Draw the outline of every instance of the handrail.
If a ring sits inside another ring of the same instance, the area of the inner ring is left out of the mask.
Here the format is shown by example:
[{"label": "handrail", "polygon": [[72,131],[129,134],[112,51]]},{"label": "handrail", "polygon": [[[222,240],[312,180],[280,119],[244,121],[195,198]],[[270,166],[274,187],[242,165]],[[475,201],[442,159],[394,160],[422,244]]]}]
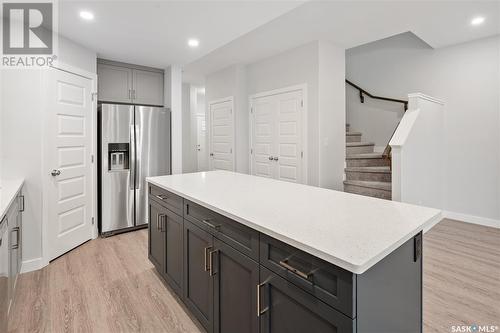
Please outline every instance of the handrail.
[{"label": "handrail", "polygon": [[[408,101],[404,100],[397,99],[373,95],[368,92],[362,88],[350,81],[346,79],[345,82],[353,87],[359,91],[360,102],[364,104],[364,95],[366,95],[373,99],[377,99],[382,100],[399,103],[402,103],[404,106],[404,111],[405,113],[408,109]],[[398,123],[387,145],[382,154],[383,158],[387,159],[391,162],[391,149],[392,151],[390,144],[389,144],[393,137],[399,125],[399,123]]]},{"label": "handrail", "polygon": [[368,92],[362,88],[350,81],[346,79],[345,82],[358,90],[361,103],[364,103],[364,95],[366,95],[373,99],[377,99],[382,100],[404,104],[404,110],[406,111],[408,108],[408,101],[398,99],[379,96],[374,95]]}]

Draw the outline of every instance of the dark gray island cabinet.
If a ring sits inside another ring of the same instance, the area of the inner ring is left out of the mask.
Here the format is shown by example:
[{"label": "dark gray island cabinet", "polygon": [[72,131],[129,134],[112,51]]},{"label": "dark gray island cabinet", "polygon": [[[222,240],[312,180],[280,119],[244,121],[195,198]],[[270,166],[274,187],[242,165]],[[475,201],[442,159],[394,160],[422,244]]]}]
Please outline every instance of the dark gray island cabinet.
[{"label": "dark gray island cabinet", "polygon": [[362,273],[355,273],[319,258],[314,255],[203,206],[201,202],[195,203],[190,196],[172,192],[155,185],[150,180],[149,191],[149,258],[166,282],[208,332],[227,333],[255,333],[324,332],[339,333],[356,332],[405,333],[422,332],[422,232],[418,232]]}]

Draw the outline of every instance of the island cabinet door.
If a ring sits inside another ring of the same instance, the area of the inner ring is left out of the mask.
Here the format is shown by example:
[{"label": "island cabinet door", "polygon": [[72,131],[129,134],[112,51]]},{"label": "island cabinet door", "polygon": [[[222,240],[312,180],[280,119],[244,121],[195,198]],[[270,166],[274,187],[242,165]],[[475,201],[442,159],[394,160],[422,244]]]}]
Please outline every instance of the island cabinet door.
[{"label": "island cabinet door", "polygon": [[184,300],[187,306],[204,327],[209,333],[213,332],[213,276],[210,275],[209,254],[213,249],[213,240],[212,235],[186,220],[184,220]]},{"label": "island cabinet door", "polygon": [[183,272],[183,218],[165,208],[165,212],[161,224],[161,228],[165,234],[166,246],[166,254],[164,274],[165,279],[176,293],[182,298]]},{"label": "island cabinet door", "polygon": [[161,221],[163,220],[164,212],[165,208],[164,208],[153,200],[149,200],[149,205],[149,251],[148,256],[150,260],[159,272],[163,275],[165,267],[165,234],[162,230],[161,225]]},{"label": "island cabinet door", "polygon": [[256,291],[259,281],[259,267],[258,263],[231,247],[216,239],[214,240],[214,249],[209,254],[210,271],[214,278],[214,333],[259,333],[259,323],[256,308],[257,304]]},{"label": "island cabinet door", "polygon": [[340,333],[355,332],[355,321],[334,309],[313,296],[280,277],[266,268],[261,267],[260,276],[259,292],[257,293],[259,297],[260,327],[260,333],[300,333],[304,332],[327,333]]}]

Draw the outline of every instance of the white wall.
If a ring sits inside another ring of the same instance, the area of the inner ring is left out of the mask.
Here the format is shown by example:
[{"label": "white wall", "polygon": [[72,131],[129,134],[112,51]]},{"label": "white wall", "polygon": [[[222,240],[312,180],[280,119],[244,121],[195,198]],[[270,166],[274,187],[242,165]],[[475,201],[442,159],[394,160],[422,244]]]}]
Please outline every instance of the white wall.
[{"label": "white wall", "polygon": [[320,182],[318,186],[343,191],[343,182],[345,159],[345,123],[346,125],[345,113],[345,49],[332,44],[328,42],[320,41],[318,50],[319,62],[319,66],[318,70],[319,76],[318,92],[319,108],[319,130],[320,138],[319,140]]},{"label": "white wall", "polygon": [[[23,268],[26,262],[31,262],[30,267],[36,267],[36,262],[41,262],[42,250],[42,179],[47,176],[46,170],[42,170],[42,147],[43,101],[44,88],[42,84],[42,70],[32,69],[27,70],[15,69],[4,69],[2,74],[1,97],[2,122],[0,132],[1,149],[3,157],[0,179],[25,178],[25,184],[24,188],[26,207],[23,217]],[[59,60],[71,66],[87,71],[96,72],[96,54],[64,38],[59,38]]]},{"label": "white wall", "polygon": [[409,94],[409,107],[390,142],[392,149],[392,199],[399,201],[441,209],[443,205],[444,193],[444,153],[444,107],[442,102],[429,96],[418,94]]},{"label": "white wall", "polygon": [[[500,101],[499,97],[500,85],[500,38],[496,36],[440,49],[431,49],[410,34],[405,34],[348,50],[346,54],[346,76],[372,93],[399,98],[406,98],[408,93],[419,92],[441,99],[445,102],[444,131],[444,168],[445,172],[444,209],[453,212],[451,216],[467,220],[485,221],[494,224],[500,220],[500,111]],[[348,94],[348,103],[352,103]]]},{"label": "white wall", "polygon": [[165,69],[164,80],[164,88],[165,92],[164,97],[164,106],[171,109],[171,156],[172,174],[178,174],[183,172],[183,121],[182,98],[182,71],[180,66],[173,65]]},{"label": "white wall", "polygon": [[[247,173],[249,169],[249,120],[248,97],[254,94],[301,84],[307,84],[307,151],[305,157],[308,170],[308,184],[337,189],[341,189],[345,156],[345,105],[344,82],[345,76],[344,49],[326,42],[315,41],[244,66],[238,65],[232,66],[207,76],[205,81],[207,102],[230,96],[235,96],[236,122],[236,151],[237,171]],[[320,94],[320,83],[323,88]]]}]

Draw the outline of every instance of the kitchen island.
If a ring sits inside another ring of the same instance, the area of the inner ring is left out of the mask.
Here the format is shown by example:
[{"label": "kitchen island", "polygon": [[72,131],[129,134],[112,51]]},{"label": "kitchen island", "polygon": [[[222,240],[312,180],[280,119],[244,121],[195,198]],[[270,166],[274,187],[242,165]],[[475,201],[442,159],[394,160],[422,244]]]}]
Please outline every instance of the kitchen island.
[{"label": "kitchen island", "polygon": [[291,183],[224,171],[196,173],[148,178],[149,188],[149,257],[167,283],[208,332],[422,332],[422,231],[440,220],[441,214],[438,210]]}]

